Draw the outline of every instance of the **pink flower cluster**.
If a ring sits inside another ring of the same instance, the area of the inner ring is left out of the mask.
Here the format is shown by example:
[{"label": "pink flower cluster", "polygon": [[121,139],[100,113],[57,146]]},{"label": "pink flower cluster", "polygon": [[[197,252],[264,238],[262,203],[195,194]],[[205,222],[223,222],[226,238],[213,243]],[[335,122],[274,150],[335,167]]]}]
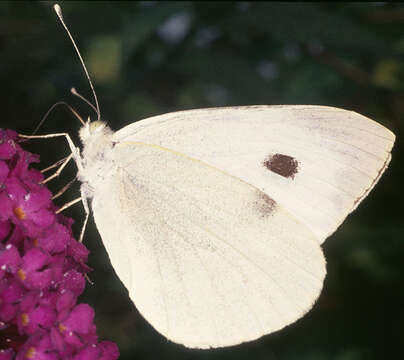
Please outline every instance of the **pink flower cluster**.
[{"label": "pink flower cluster", "polygon": [[13,130],[0,130],[0,360],[12,359],[45,360],[67,359],[76,360],[112,360],[118,358],[119,352],[116,344],[108,341],[98,342],[94,322],[94,310],[87,304],[77,304],[77,297],[83,292],[85,285],[85,273],[91,269],[85,264],[88,254],[87,248],[73,238],[71,228],[72,220],[55,213],[56,208],[51,200],[52,193],[40,183],[44,176],[37,170],[30,168],[30,164],[39,162],[39,157],[22,149],[17,134]]}]

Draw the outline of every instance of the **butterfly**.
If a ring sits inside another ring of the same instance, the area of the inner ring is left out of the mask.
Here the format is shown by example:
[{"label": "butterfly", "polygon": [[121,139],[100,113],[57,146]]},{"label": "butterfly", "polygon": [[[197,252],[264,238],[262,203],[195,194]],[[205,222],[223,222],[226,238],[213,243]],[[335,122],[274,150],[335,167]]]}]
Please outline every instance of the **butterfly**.
[{"label": "butterfly", "polygon": [[72,146],[82,185],[82,199],[90,199],[95,222],[114,269],[140,312],[155,329],[172,341],[194,348],[224,347],[250,341],[280,329],[297,320],[310,310],[321,292],[327,269],[321,245],[370,192],[388,166],[395,137],[393,133],[375,121],[351,111],[331,107],[302,105],[290,106],[251,106],[212,108],[169,113],[135,122],[114,133],[100,118],[97,99],[94,92],[99,120],[85,123],[79,134],[84,147],[81,153]]}]

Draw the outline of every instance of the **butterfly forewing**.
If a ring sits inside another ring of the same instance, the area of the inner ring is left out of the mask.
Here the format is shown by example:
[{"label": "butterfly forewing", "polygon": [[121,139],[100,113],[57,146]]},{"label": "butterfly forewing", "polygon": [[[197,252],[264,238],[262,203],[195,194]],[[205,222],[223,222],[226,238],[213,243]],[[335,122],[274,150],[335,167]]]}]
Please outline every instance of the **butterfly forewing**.
[{"label": "butterfly forewing", "polygon": [[318,106],[253,106],[249,107],[218,108],[184,111],[165,114],[134,123],[115,133],[114,137],[115,141],[140,141],[165,147],[182,153],[211,165],[243,180],[263,191],[312,230],[321,244],[339,226],[344,219],[360,202],[374,185],[386,168],[390,159],[390,152],[394,142],[394,135],[387,129],[372,120],[353,112],[330,107]]}]

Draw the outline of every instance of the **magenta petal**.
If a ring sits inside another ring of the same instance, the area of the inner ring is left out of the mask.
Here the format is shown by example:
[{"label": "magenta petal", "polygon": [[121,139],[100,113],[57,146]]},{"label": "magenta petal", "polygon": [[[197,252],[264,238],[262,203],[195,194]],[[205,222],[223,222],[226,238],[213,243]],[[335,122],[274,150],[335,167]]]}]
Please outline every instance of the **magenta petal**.
[{"label": "magenta petal", "polygon": [[72,308],[75,305],[77,298],[72,291],[67,290],[63,289],[63,293],[58,299],[56,304],[56,308],[58,312],[64,311],[64,310]]},{"label": "magenta petal", "polygon": [[49,334],[43,333],[36,334],[29,338],[22,348],[18,353],[16,360],[59,360],[60,358],[57,353],[51,342]]},{"label": "magenta petal", "polygon": [[0,159],[3,159],[7,160],[12,158],[16,152],[16,146],[14,142],[15,141],[9,140],[5,142],[0,142]]},{"label": "magenta petal", "polygon": [[63,278],[63,268],[64,262],[59,259],[52,258],[52,260],[50,266],[50,267],[52,271],[52,285],[53,285],[57,284],[59,288],[59,284],[60,282]]},{"label": "magenta petal", "polygon": [[47,306],[40,306],[33,310],[30,314],[30,316],[31,322],[35,322],[37,324],[41,326],[41,328],[49,328],[53,325],[56,318],[56,313],[51,307]]},{"label": "magenta petal", "polygon": [[98,360],[100,351],[95,344],[88,346],[78,352],[73,358],[73,360]]},{"label": "magenta petal", "polygon": [[64,340],[66,343],[67,344],[74,347],[75,348],[81,348],[84,344],[85,346],[85,340],[81,338],[83,337],[77,335],[77,334],[72,331],[70,331],[64,334]]},{"label": "magenta petal", "polygon": [[11,228],[11,224],[10,221],[0,221],[0,241],[4,240],[10,232]]},{"label": "magenta petal", "polygon": [[110,341],[102,341],[96,346],[100,349],[101,354],[98,360],[114,360],[118,359],[120,354],[119,351],[118,346],[114,343]]},{"label": "magenta petal", "polygon": [[50,253],[56,253],[64,251],[66,248],[70,238],[69,230],[64,226],[58,223],[56,223],[51,227],[42,235],[38,236],[37,241],[39,246],[46,250]]},{"label": "magenta petal", "polygon": [[23,329],[24,333],[31,335],[35,333],[39,329],[50,329],[53,325],[56,318],[56,314],[54,310],[48,306],[40,306],[33,308],[29,313],[23,313],[20,317],[19,321],[23,321],[21,319],[25,319],[25,323],[19,324],[21,329]]},{"label": "magenta petal", "polygon": [[87,259],[89,251],[83,244],[79,242],[74,239],[71,239],[70,243],[69,241],[68,254],[71,255],[78,263],[83,263],[87,261]]},{"label": "magenta petal", "polygon": [[46,209],[40,209],[40,210],[30,213],[29,216],[30,220],[32,220],[37,226],[45,228],[51,225],[54,221],[55,217],[54,213]]},{"label": "magenta petal", "polygon": [[25,184],[26,182],[29,186],[33,186],[33,188],[31,190],[35,187],[36,188],[37,186],[44,178],[43,174],[39,171],[35,169],[29,169],[27,172],[25,177],[24,178]]},{"label": "magenta petal", "polygon": [[21,180],[25,180],[26,179],[29,172],[28,168],[31,163],[38,163],[39,161],[39,156],[20,149],[18,153],[18,160],[14,167],[11,171],[11,175],[20,178]]},{"label": "magenta petal", "polygon": [[14,303],[20,301],[24,293],[24,291],[20,284],[15,281],[10,281],[12,282],[7,282],[7,286],[6,288],[2,288],[0,296],[2,297],[4,302]]},{"label": "magenta petal", "polygon": [[12,360],[14,357],[14,351],[10,348],[5,350],[4,349],[0,349],[0,360]]},{"label": "magenta petal", "polygon": [[40,268],[41,268],[50,262],[50,257],[43,251],[37,248],[33,248],[26,253],[23,258],[24,263],[23,266],[24,271],[29,272],[34,271]]},{"label": "magenta petal", "polygon": [[46,253],[38,248],[34,248],[29,250],[23,258],[23,264],[22,266],[23,276],[20,278],[27,287],[33,289],[43,289],[49,286],[53,278],[53,273],[51,268],[47,267],[51,259]]},{"label": "magenta petal", "polygon": [[13,201],[21,202],[27,194],[28,190],[18,178],[14,177],[10,177],[6,180],[5,185],[6,189],[9,196]]},{"label": "magenta petal", "polygon": [[[14,305],[10,303],[2,303],[0,306],[0,319],[1,321],[6,323],[11,321],[15,316],[17,312],[17,307]],[[0,300],[1,302],[1,297]]]},{"label": "magenta petal", "polygon": [[13,214],[12,210],[13,206],[12,202],[8,195],[4,191],[0,191],[0,220],[2,221],[6,221],[11,218],[12,214]]},{"label": "magenta petal", "polygon": [[31,291],[26,293],[22,300],[20,307],[21,312],[27,312],[31,311],[34,307],[38,305],[39,299],[39,295],[38,297],[39,292],[37,291]]},{"label": "magenta petal", "polygon": [[[21,228],[21,230],[23,233],[23,235],[32,239],[35,239],[43,230],[40,226],[36,225],[33,221],[29,220],[25,220],[21,221],[17,219],[13,219],[13,221],[17,227]],[[32,246],[28,246],[25,250],[29,250]]]},{"label": "magenta petal", "polygon": [[54,347],[61,353],[63,353],[65,350],[65,343],[62,335],[58,329],[54,327],[52,327],[50,333],[50,335],[51,341]]},{"label": "magenta petal", "polygon": [[47,289],[52,283],[53,278],[53,274],[52,269],[49,269],[49,268],[42,271],[28,273],[26,281],[24,283],[28,289]]},{"label": "magenta petal", "polygon": [[89,332],[94,318],[94,310],[87,304],[79,304],[72,310],[68,318],[63,322],[63,326],[66,328],[67,332],[73,331],[81,334],[85,334]]},{"label": "magenta petal", "polygon": [[39,209],[44,208],[49,206],[51,202],[51,196],[52,196],[50,192],[47,188],[43,187],[37,191],[28,193],[26,197],[25,196],[25,201],[24,208],[27,212],[36,211]]},{"label": "magenta petal", "polygon": [[39,291],[39,302],[41,305],[48,306],[55,308],[57,300],[59,296],[57,292],[53,291]]},{"label": "magenta petal", "polygon": [[2,280],[0,287],[0,320],[4,322],[8,322],[14,318],[16,313],[18,309],[19,303],[21,302],[24,292],[22,287],[15,281],[11,281]]},{"label": "magenta petal", "polygon": [[0,187],[3,184],[9,173],[9,168],[5,161],[0,160]]},{"label": "magenta petal", "polygon": [[97,343],[98,339],[96,333],[96,328],[95,324],[91,324],[91,325],[87,334],[80,335],[85,341],[86,344],[93,344]]},{"label": "magenta petal", "polygon": [[63,274],[63,278],[60,284],[60,288],[70,290],[77,296],[78,296],[84,291],[85,285],[85,279],[83,275],[77,271],[73,269],[68,271]]},{"label": "magenta petal", "polygon": [[[68,230],[71,236],[72,237],[73,237],[72,228],[71,230],[73,222],[75,221],[71,218],[65,217],[60,212],[57,216],[58,222],[65,226]],[[56,206],[55,208],[55,212],[57,210]]]},{"label": "magenta petal", "polygon": [[64,350],[64,343],[62,335],[61,335],[59,330],[54,327],[52,327],[50,331],[50,338],[53,345],[59,352],[63,352]]},{"label": "magenta petal", "polygon": [[15,226],[13,231],[9,239],[8,238],[8,243],[13,245],[17,247],[18,248],[20,244],[21,244],[25,237],[23,230],[21,226]]},{"label": "magenta petal", "polygon": [[9,129],[0,129],[0,142],[2,142],[6,140],[17,140],[18,138],[18,134],[16,131]]},{"label": "magenta petal", "polygon": [[4,303],[0,305],[0,320],[3,322],[8,322],[12,320],[15,316],[17,312],[17,307],[12,304],[8,303]]},{"label": "magenta petal", "polygon": [[17,270],[19,266],[21,263],[21,259],[18,251],[16,247],[10,244],[9,244],[3,249],[5,250],[0,250],[0,273],[8,272],[14,274]]}]

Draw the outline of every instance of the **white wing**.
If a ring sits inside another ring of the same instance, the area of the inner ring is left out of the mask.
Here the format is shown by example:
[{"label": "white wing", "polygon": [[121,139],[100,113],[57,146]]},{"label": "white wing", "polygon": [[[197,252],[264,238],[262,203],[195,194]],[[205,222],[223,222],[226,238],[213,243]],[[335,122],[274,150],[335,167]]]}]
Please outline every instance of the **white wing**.
[{"label": "white wing", "polygon": [[251,106],[245,107],[217,108],[176,112],[150,118],[132,124],[115,133],[114,137],[115,141],[138,141],[162,146],[182,153],[205,162],[253,185],[267,194],[312,230],[321,244],[337,228],[348,214],[354,210],[375,184],[389,163],[391,150],[395,137],[390,131],[377,123],[357,113],[336,108],[319,106]]},{"label": "white wing", "polygon": [[128,290],[131,298],[145,318],[161,333],[173,341],[191,347],[201,348],[227,346],[251,340],[280,329],[299,318],[310,309],[321,291],[325,270],[323,254],[313,233],[268,196],[253,186],[204,163],[173,151],[140,143],[122,143],[115,146],[113,156],[120,167],[106,177],[105,182],[95,193],[93,208],[95,221],[116,272]]}]

